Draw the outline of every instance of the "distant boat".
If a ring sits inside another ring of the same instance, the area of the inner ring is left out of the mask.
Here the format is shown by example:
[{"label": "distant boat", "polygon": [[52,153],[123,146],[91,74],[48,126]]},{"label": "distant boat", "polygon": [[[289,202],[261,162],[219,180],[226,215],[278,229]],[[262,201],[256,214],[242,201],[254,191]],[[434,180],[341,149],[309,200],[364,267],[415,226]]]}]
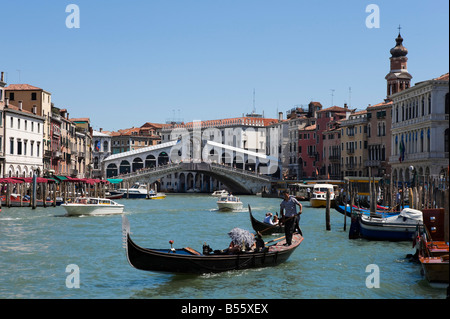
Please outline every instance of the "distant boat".
[{"label": "distant boat", "polygon": [[228,191],[224,190],[217,190],[215,191],[211,194],[211,195],[215,197],[220,197],[227,196],[229,195]]},{"label": "distant boat", "polygon": [[[13,193],[11,194],[10,195],[10,202],[9,202],[11,207],[30,206],[31,206],[30,202],[31,200],[30,196],[26,195],[22,197],[20,196],[22,195]],[[44,201],[41,199],[36,199],[36,206],[40,207],[44,206]],[[6,195],[2,195],[0,198],[1,199],[1,203],[4,207],[6,204]],[[46,205],[49,206],[53,205],[53,200],[47,199],[45,202]]]},{"label": "distant boat", "polygon": [[115,192],[114,194],[112,194],[109,192],[108,191],[105,195],[105,198],[110,199],[120,199],[125,195],[122,193]]},{"label": "distant boat", "polygon": [[227,195],[229,196],[220,197],[217,202],[217,203],[219,210],[228,211],[234,210],[238,210],[242,209],[243,205],[243,203],[241,202],[239,197],[236,197],[232,195]]},{"label": "distant boat", "polygon": [[330,207],[333,207],[335,202],[335,191],[336,185],[328,184],[315,184],[313,188],[313,191],[310,200],[311,207],[317,208],[322,207],[326,207],[326,201],[327,191],[331,192],[330,193]]},{"label": "distant boat", "polygon": [[128,199],[143,199],[147,198],[148,192],[147,187],[145,184],[135,183],[134,185],[127,189],[128,188],[123,188],[116,191],[110,191],[111,196],[112,195],[116,195],[120,193],[124,194],[123,195],[123,198]]},{"label": "distant boat", "polygon": [[148,195],[147,199],[164,199],[166,198],[166,194],[164,193],[154,192],[156,191],[151,190]]},{"label": "distant boat", "polygon": [[284,226],[267,224],[256,219],[252,214],[251,208],[249,204],[249,213],[252,226],[252,227],[256,232],[260,232],[262,236],[263,235],[271,234],[276,233],[284,233],[285,231]]},{"label": "distant boat", "polygon": [[67,212],[68,216],[91,215],[99,215],[118,214],[122,214],[124,209],[124,205],[115,202],[109,199],[103,198],[79,197],[72,203],[65,203],[61,205]]}]

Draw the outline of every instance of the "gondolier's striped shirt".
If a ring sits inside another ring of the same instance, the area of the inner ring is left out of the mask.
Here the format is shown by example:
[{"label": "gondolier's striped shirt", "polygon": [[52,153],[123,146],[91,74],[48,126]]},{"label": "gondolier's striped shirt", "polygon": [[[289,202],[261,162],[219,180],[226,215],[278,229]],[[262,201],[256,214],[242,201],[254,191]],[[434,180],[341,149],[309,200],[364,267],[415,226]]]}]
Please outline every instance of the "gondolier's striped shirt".
[{"label": "gondolier's striped shirt", "polygon": [[295,215],[297,214],[297,210],[296,206],[300,203],[292,196],[291,195],[288,201],[287,201],[283,199],[283,200],[280,205],[280,210],[283,209],[284,209],[284,214],[286,217],[290,217]]}]

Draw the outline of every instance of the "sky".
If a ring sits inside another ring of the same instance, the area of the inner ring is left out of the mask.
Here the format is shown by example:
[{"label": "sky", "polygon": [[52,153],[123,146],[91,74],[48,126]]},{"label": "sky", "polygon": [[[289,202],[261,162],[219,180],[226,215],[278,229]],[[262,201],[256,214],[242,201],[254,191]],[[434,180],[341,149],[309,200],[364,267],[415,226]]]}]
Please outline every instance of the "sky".
[{"label": "sky", "polygon": [[[193,121],[239,117],[255,110],[268,118],[276,118],[278,113],[300,106],[306,107],[310,101],[318,101],[325,107],[347,103],[351,108],[364,109],[370,104],[381,103],[386,96],[386,75],[389,71],[390,48],[394,47],[400,24],[404,45],[408,50],[408,71],[413,76],[412,84],[437,77],[449,71],[449,4],[447,0],[411,1],[351,0],[342,1],[264,0],[131,0],[127,1],[107,0],[18,0],[12,1],[0,0],[2,43],[0,53],[0,71],[5,72],[7,84],[24,83],[39,87],[51,93],[55,107],[68,109],[71,118],[89,117],[93,128],[111,131],[140,126],[147,122],[162,123],[171,120]],[[73,11],[65,11],[70,3],[79,7],[79,28],[68,28],[65,21],[73,22]],[[379,10],[365,10],[373,3]]]}]

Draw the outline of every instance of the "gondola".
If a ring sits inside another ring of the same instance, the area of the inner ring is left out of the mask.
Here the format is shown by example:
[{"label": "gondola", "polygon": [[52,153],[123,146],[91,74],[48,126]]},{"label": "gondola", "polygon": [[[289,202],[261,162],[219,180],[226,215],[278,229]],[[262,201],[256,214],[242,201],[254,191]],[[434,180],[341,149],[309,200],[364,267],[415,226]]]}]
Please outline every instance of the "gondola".
[{"label": "gondola", "polygon": [[236,254],[228,254],[223,251],[212,251],[208,248],[201,253],[189,247],[176,249],[172,248],[162,249],[155,249],[143,248],[134,243],[130,236],[130,224],[125,214],[122,218],[122,226],[124,243],[129,264],[136,269],[147,271],[178,273],[192,274],[215,273],[236,270],[273,266],[277,265],[286,261],[303,240],[302,236],[298,234],[293,235],[291,246],[284,246],[285,240],[278,241],[276,244],[266,245],[261,251],[255,252],[243,252]]},{"label": "gondola", "polygon": [[284,233],[285,231],[284,226],[274,225],[272,225],[259,221],[253,217],[250,205],[248,205],[250,218],[252,226],[255,231],[260,233],[261,235],[265,235],[277,233]]}]

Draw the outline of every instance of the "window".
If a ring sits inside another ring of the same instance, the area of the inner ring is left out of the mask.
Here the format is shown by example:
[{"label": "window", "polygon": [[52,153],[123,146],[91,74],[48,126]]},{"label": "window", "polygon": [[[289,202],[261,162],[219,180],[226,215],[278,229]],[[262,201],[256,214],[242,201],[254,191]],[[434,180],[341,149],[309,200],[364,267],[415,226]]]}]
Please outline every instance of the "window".
[{"label": "window", "polygon": [[31,145],[30,152],[30,156],[33,156],[34,148],[34,141],[31,141],[30,144],[31,144],[30,147]]},{"label": "window", "polygon": [[22,142],[19,138],[17,141],[17,155],[22,155]]},{"label": "window", "polygon": [[37,94],[38,93],[35,92],[31,93],[31,100],[37,100]]},{"label": "window", "polygon": [[10,154],[13,155],[14,155],[14,138],[10,138]]},{"label": "window", "polygon": [[10,117],[10,128],[13,128],[13,117]]},{"label": "window", "polygon": [[36,156],[39,157],[40,155],[40,142],[37,142]]},{"label": "window", "polygon": [[9,96],[10,95],[10,97],[9,97],[10,101],[14,101],[14,92],[10,92]]}]

